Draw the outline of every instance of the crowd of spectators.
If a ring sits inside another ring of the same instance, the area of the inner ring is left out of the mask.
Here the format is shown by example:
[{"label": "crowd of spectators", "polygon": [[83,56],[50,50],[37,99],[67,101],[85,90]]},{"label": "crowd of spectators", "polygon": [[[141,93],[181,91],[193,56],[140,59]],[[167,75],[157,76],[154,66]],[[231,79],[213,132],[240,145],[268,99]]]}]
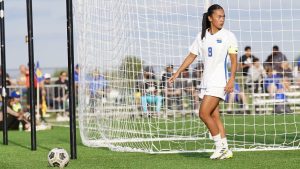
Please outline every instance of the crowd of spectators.
[{"label": "crowd of spectators", "polygon": [[[52,108],[59,111],[56,112],[56,121],[69,121],[67,104],[68,98],[68,88],[67,71],[61,71],[57,80],[53,80],[50,73],[46,73],[39,75],[38,72],[38,68],[36,68],[34,78],[33,102],[35,106],[36,112],[35,110],[37,122],[36,120],[37,127],[44,124],[44,129],[47,122],[45,117],[51,116],[47,113],[47,109]],[[8,73],[6,74],[7,96],[7,123],[9,129],[17,129],[30,130],[30,112],[29,83],[29,71],[28,67],[24,65],[19,65],[19,73],[16,79],[12,80]],[[76,64],[74,78],[75,76],[75,81],[78,81],[79,66]],[[0,116],[0,130],[2,130],[3,124],[3,114],[1,109]],[[3,104],[1,96],[0,101],[1,105]],[[0,77],[1,79],[2,73],[0,68]]]},{"label": "crowd of spectators", "polygon": [[[237,103],[242,109],[249,110],[249,96],[254,93],[268,93],[271,98],[278,99],[287,98],[285,92],[290,91],[292,85],[298,85],[300,81],[300,60],[295,62],[296,64],[293,69],[294,61],[289,61],[286,56],[282,53],[277,45],[273,46],[271,54],[267,56],[265,60],[260,57],[254,56],[249,45],[244,48],[244,54],[239,58],[239,62],[236,82],[234,92],[227,95],[225,102],[228,111],[233,110],[234,103]],[[200,60],[193,68],[187,68],[173,84],[168,84],[167,81],[174,73],[174,68],[172,64],[167,65],[161,77],[155,77],[160,73],[156,74],[151,66],[144,67],[144,76],[140,79],[136,88],[141,96],[142,103],[142,109],[145,113],[150,110],[159,113],[161,105],[165,105],[165,108],[171,110],[181,110],[187,107],[187,105],[196,110],[199,108],[199,90],[204,66]],[[275,112],[283,111],[281,105],[275,105]],[[284,111],[287,112],[292,112],[287,104]],[[151,109],[152,105],[156,109]],[[190,103],[186,103],[187,100]]]},{"label": "crowd of spectators", "polygon": [[[246,46],[243,54],[239,59],[238,69],[234,92],[227,95],[225,102],[227,110],[230,111],[234,109],[234,102],[244,109],[249,109],[249,95],[256,93],[268,93],[270,98],[279,99],[286,99],[285,92],[290,91],[292,85],[300,85],[300,61],[289,61],[285,55],[280,50],[277,45],[273,46],[271,54],[263,61],[262,57],[254,56],[250,46]],[[204,63],[200,60],[193,66],[183,71],[177,80],[172,85],[166,82],[174,74],[174,66],[171,64],[166,65],[162,73],[155,73],[153,66],[144,66],[141,74],[136,79],[134,99],[137,106],[143,113],[152,112],[160,113],[162,108],[169,110],[179,110],[187,109],[198,110],[200,101],[198,96],[204,67]],[[45,118],[48,106],[61,111],[56,113],[56,121],[68,121],[68,110],[66,102],[68,101],[68,83],[66,71],[61,71],[57,80],[52,79],[51,74],[47,73],[43,74],[42,81],[35,75],[34,82],[34,98],[36,98],[39,92],[39,101],[34,99],[34,103],[39,109],[36,113],[38,117],[42,122],[46,122]],[[8,96],[8,116],[10,128],[17,129],[17,122],[21,123],[24,129],[28,128],[28,115],[24,116],[29,109],[29,72],[27,66],[19,65],[19,75],[15,81],[11,80],[9,74],[6,74],[6,85],[12,87],[7,90]],[[90,96],[89,106],[95,111],[96,104],[99,104],[98,100],[100,100],[101,104],[105,103],[110,90],[108,86],[108,80],[96,68],[93,72],[86,76],[86,79],[89,83],[87,91]],[[76,64],[74,78],[78,83],[80,68]],[[275,112],[282,111],[282,105],[275,105]],[[285,106],[283,111],[287,112],[291,112],[289,106]],[[2,123],[3,118],[0,112],[0,123]],[[77,82],[74,89],[78,90]],[[0,77],[1,79],[2,73],[0,68]],[[19,86],[15,89],[11,86]],[[54,87],[49,88],[52,84]]]}]

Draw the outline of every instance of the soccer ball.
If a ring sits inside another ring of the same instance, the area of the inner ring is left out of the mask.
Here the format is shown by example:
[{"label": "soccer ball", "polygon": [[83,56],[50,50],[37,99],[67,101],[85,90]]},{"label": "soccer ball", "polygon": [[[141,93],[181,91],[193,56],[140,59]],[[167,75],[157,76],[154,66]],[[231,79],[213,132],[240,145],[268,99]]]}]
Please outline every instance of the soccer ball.
[{"label": "soccer ball", "polygon": [[61,148],[55,148],[51,150],[48,155],[48,162],[51,167],[58,167],[62,168],[67,166],[69,162],[69,156],[65,149]]}]

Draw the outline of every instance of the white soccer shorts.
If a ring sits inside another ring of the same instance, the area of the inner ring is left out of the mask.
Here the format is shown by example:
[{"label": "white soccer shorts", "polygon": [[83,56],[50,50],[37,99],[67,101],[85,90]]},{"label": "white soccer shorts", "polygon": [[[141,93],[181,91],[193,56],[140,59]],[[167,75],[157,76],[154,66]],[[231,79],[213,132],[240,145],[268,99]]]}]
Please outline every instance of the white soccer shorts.
[{"label": "white soccer shorts", "polygon": [[200,92],[199,96],[202,100],[203,99],[205,95],[217,97],[223,100],[225,100],[226,94],[224,90],[224,88],[207,88],[205,89],[201,89]]}]

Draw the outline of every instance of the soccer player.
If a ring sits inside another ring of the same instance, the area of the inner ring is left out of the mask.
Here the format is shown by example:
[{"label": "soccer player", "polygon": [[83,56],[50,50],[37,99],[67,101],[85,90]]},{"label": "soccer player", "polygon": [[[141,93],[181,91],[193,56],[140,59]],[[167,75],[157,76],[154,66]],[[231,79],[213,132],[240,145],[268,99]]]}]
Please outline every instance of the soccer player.
[{"label": "soccer player", "polygon": [[[237,56],[238,50],[237,41],[233,33],[223,28],[225,17],[224,10],[220,5],[214,4],[208,8],[207,12],[203,14],[202,27],[202,32],[199,33],[189,50],[190,52],[176,73],[169,79],[169,83],[173,83],[183,70],[189,66],[193,62],[197,55],[201,55],[204,60],[204,71],[200,87],[201,91],[199,96],[202,100],[199,112],[199,116],[208,128],[214,140],[216,149],[210,157],[212,159],[224,159],[233,157],[232,151],[228,147],[225,131],[224,127],[220,118],[219,107],[219,100],[225,100],[225,95],[229,93],[233,92],[235,75],[237,67]],[[230,78],[228,77],[227,66],[227,56],[229,56],[231,61],[231,74]]]}]

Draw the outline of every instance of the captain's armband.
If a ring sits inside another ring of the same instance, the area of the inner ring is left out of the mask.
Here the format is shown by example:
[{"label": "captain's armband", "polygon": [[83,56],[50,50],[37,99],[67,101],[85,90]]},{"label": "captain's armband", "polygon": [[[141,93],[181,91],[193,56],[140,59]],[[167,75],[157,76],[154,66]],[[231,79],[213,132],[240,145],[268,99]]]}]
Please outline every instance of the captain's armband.
[{"label": "captain's armband", "polygon": [[228,53],[231,54],[237,54],[238,52],[238,48],[233,46],[230,46],[228,50]]}]

